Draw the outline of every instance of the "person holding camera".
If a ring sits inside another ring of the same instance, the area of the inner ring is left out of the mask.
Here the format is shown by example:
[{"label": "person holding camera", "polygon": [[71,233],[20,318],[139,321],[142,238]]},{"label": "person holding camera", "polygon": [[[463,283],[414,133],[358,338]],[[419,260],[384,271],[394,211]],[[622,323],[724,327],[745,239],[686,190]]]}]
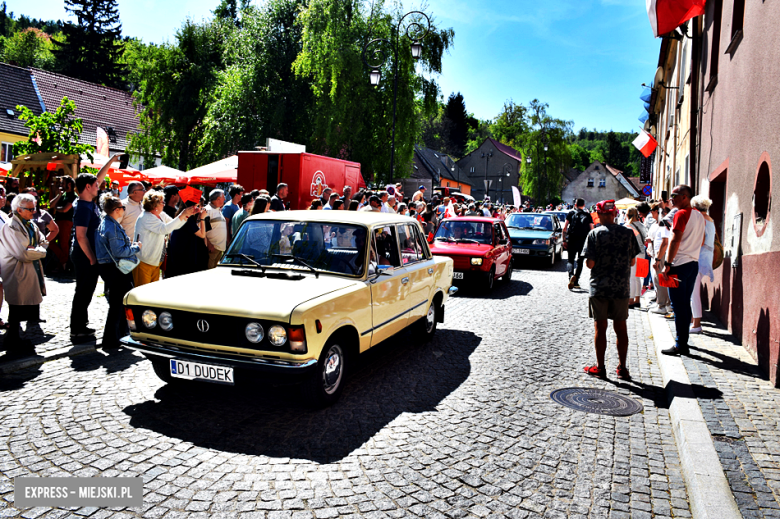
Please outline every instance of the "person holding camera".
[{"label": "person holding camera", "polygon": [[136,261],[141,248],[141,242],[132,243],[120,222],[125,211],[125,207],[118,197],[108,193],[101,197],[101,206],[104,213],[97,231],[95,241],[96,247],[95,251],[100,275],[104,282],[109,308],[104,329],[102,345],[103,349],[116,348],[120,346],[120,339],[129,333],[127,326],[123,308],[123,300],[128,291],[133,288],[132,274],[123,272],[118,266],[118,262],[123,259],[130,259]]}]

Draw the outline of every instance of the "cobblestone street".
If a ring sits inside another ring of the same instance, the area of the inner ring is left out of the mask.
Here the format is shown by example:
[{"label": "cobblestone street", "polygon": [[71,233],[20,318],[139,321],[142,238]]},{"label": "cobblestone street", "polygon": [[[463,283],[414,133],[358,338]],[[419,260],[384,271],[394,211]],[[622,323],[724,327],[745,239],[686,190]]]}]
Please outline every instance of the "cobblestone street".
[{"label": "cobblestone street", "polygon": [[[454,517],[637,518],[690,517],[688,499],[646,312],[631,311],[629,362],[634,382],[616,381],[614,335],[610,339],[607,362],[610,381],[595,380],[582,372],[582,366],[593,363],[592,322],[587,316],[587,291],[567,291],[564,261],[555,266],[520,265],[510,284],[498,287],[488,296],[464,289],[447,304],[445,321],[430,344],[419,345],[408,332],[391,339],[365,354],[349,379],[341,400],[331,408],[314,412],[297,402],[297,388],[258,386],[242,390],[209,385],[183,390],[162,384],[142,355],[125,350],[108,353],[99,350],[3,375],[0,411],[3,440],[0,450],[0,517],[61,517],[73,512],[78,516],[209,517]],[[144,476],[144,507],[139,509],[14,509],[12,477],[23,476]],[[645,411],[628,418],[581,413],[552,402],[549,392],[564,387],[590,387],[611,390],[642,402]],[[67,336],[70,283],[53,287],[43,307],[43,333]],[[104,298],[90,309],[93,324],[105,314]]]}]

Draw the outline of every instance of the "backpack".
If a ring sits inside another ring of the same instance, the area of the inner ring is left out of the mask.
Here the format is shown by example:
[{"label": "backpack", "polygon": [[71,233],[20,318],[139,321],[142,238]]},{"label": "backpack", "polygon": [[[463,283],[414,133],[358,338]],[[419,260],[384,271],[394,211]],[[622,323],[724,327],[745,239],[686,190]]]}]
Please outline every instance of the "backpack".
[{"label": "backpack", "polygon": [[588,220],[590,216],[586,211],[575,210],[571,216],[567,232],[570,240],[584,240],[590,231],[590,223]]},{"label": "backpack", "polygon": [[724,260],[724,249],[722,244],[718,236],[716,230],[713,251],[713,262],[712,267],[713,271],[719,268],[722,264]]}]

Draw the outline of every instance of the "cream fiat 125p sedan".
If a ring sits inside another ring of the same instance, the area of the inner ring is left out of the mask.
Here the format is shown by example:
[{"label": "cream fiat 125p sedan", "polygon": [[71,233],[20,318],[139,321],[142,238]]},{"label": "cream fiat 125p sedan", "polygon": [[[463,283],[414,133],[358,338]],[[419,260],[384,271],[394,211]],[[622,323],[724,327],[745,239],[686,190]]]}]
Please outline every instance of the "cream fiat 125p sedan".
[{"label": "cream fiat 125p sedan", "polygon": [[447,257],[433,257],[419,224],[411,218],[381,213],[338,211],[292,211],[256,215],[244,221],[220,264],[215,269],[177,277],[135,288],[129,292],[124,300],[130,335],[121,340],[125,346],[141,352],[150,359],[157,375],[165,381],[191,380],[233,385],[244,380],[261,378],[302,382],[304,398],[314,406],[333,404],[342,392],[345,374],[359,354],[412,325],[422,341],[433,336],[438,322],[443,322],[445,302],[457,289],[452,286],[453,260]]}]

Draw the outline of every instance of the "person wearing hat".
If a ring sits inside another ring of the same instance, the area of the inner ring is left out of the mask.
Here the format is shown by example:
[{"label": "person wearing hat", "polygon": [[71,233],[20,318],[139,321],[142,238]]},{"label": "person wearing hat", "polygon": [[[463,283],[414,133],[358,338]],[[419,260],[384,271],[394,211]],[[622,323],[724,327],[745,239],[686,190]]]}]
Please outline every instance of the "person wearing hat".
[{"label": "person wearing hat", "polygon": [[424,185],[420,185],[418,189],[414,194],[412,198],[412,202],[424,201],[424,194],[426,190],[426,188]]},{"label": "person wearing hat", "polygon": [[589,314],[595,321],[595,344],[597,364],[585,367],[583,371],[592,376],[606,379],[605,355],[607,343],[607,334],[608,320],[613,320],[613,328],[617,336],[617,346],[619,361],[617,372],[618,378],[630,380],[630,375],[626,365],[628,345],[627,321],[629,312],[630,282],[631,268],[635,264],[640,248],[634,233],[628,228],[617,225],[615,221],[618,211],[612,199],[597,203],[596,209],[601,225],[594,229],[587,236],[582,253],[591,272],[590,285]]}]

